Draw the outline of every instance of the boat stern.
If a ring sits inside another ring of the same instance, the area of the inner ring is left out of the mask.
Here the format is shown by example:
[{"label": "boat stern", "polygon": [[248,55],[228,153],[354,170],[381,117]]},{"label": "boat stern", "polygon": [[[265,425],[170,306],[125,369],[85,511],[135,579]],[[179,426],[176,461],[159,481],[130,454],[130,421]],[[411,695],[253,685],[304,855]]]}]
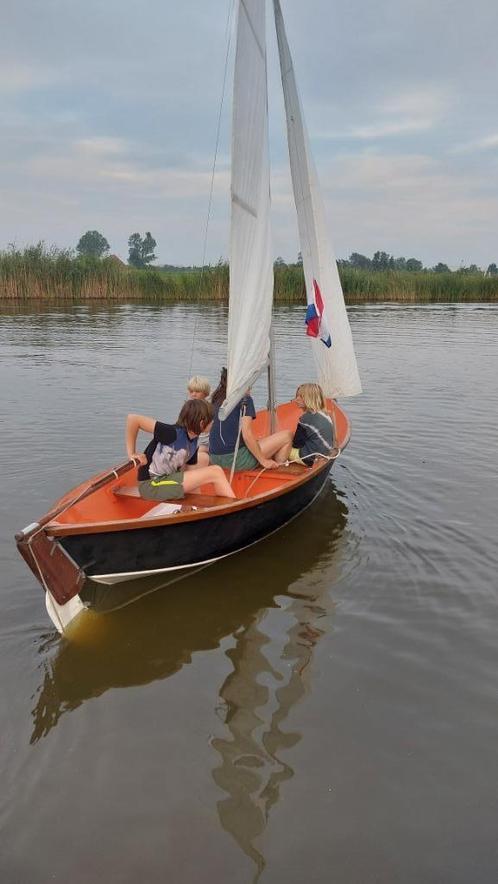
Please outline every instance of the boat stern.
[{"label": "boat stern", "polygon": [[33,523],[15,535],[16,544],[21,555],[46,592],[46,602],[47,610],[55,626],[61,633],[84,607],[79,597],[79,593],[85,580],[85,574],[63,548],[59,542],[37,523]]}]

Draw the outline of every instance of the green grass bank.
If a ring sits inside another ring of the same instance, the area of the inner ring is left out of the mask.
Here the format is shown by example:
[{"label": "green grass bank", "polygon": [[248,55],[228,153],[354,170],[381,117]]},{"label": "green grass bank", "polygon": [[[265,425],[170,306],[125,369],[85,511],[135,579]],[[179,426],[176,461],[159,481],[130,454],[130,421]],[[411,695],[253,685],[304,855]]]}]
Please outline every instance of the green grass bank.
[{"label": "green grass bank", "polygon": [[[20,251],[14,249],[0,253],[0,302],[38,301],[106,301],[119,302],[146,300],[195,302],[200,301],[227,301],[229,276],[227,264],[192,271],[138,270],[128,267],[113,257],[101,259],[75,258],[68,252],[36,246]],[[417,303],[456,302],[498,302],[498,276],[486,276],[482,273],[443,272],[375,271],[341,267],[340,274],[346,302],[352,304],[383,302]],[[275,268],[275,299],[277,303],[304,303],[304,285],[300,265],[286,265]]]}]

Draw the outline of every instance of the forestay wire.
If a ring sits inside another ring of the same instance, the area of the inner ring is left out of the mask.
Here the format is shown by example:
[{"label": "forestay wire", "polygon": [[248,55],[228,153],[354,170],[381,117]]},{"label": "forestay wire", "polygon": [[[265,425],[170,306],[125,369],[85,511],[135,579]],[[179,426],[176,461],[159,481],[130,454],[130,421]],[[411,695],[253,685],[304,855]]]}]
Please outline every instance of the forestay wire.
[{"label": "forestay wire", "polygon": [[[225,94],[231,43],[232,27],[231,25],[235,0],[229,0],[227,19],[225,33],[226,48],[223,78],[220,102],[219,107],[214,153],[211,174],[210,188],[204,236],[202,261],[198,289],[198,300],[200,299],[206,259],[208,235],[214,188],[214,184],[221,129],[222,116]],[[192,370],[198,315],[198,311],[196,311],[194,322],[190,357],[189,376],[190,377]]]}]

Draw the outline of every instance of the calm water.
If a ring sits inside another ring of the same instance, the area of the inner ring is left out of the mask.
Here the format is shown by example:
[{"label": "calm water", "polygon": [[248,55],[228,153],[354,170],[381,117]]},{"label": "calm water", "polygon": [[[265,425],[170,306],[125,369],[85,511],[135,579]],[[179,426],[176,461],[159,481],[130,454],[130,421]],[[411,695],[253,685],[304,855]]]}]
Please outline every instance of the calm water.
[{"label": "calm water", "polygon": [[[0,398],[1,444],[0,555],[1,559],[0,880],[3,884],[131,882],[318,884],[494,884],[498,876],[498,719],[497,572],[498,307],[464,306],[355,308],[350,313],[365,393],[346,406],[353,420],[353,442],[336,465],[330,486],[313,508],[270,540],[161,591],[157,580],[94,599],[104,613],[87,615],[69,641],[58,638],[47,617],[40,588],[17,553],[12,534],[44,512],[53,500],[93,472],[123,459],[125,413],[133,410],[170,420],[177,415],[189,373],[206,373],[214,380],[224,359],[226,312],[223,308],[127,307],[3,312],[0,316]],[[300,310],[285,308],[277,313],[279,399],[313,376]],[[142,599],[121,607],[141,591]],[[264,405],[263,387],[254,396]]]}]

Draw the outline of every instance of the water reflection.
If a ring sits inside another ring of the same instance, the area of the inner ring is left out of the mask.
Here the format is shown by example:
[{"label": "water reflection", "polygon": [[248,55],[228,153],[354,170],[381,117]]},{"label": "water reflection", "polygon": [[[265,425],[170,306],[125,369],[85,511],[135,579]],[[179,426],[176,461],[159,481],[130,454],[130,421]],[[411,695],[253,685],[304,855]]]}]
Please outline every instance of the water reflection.
[{"label": "water reflection", "polygon": [[[156,593],[153,580],[120,585],[111,591],[93,586],[93,602],[102,610],[125,606],[108,615],[88,613],[69,640],[61,641],[53,658],[42,660],[43,677],[33,711],[32,744],[46,736],[64,714],[111,688],[133,686],[167,678],[189,663],[195,652],[217,648],[224,637],[232,635],[236,644],[226,652],[234,668],[220,687],[216,710],[227,732],[211,740],[218,759],[212,773],[214,781],[227,794],[217,804],[220,823],[255,865],[255,882],[265,868],[265,858],[254,842],[265,830],[272,807],[278,803],[282,785],[295,775],[283,754],[301,740],[302,733],[285,727],[286,719],[307,691],[314,648],[329,627],[333,604],[329,592],[341,563],[340,544],[347,516],[346,505],[331,487],[309,511],[269,540],[241,554]],[[45,658],[57,640],[52,636],[40,649]],[[134,596],[154,593],[129,605]]]},{"label": "water reflection", "polygon": [[221,764],[213,770],[213,779],[228,795],[218,803],[219,818],[224,829],[231,834],[245,854],[255,862],[257,881],[265,866],[264,855],[254,846],[254,841],[266,828],[271,808],[279,801],[281,785],[294,776],[294,770],[279,754],[298,743],[302,736],[298,731],[285,730],[283,726],[291,710],[307,691],[307,678],[314,647],[326,631],[318,623],[331,612],[317,602],[317,597],[312,594],[296,599],[286,611],[293,619],[278,654],[278,662],[272,663],[264,652],[267,645],[274,655],[276,648],[275,637],[270,638],[256,621],[238,634],[236,648],[227,653],[233,664],[233,671],[221,687],[220,696],[224,702],[225,724],[229,733],[223,738],[215,738],[211,743],[221,757]]},{"label": "water reflection", "polygon": [[[265,858],[253,843],[265,830],[271,809],[279,801],[281,785],[294,776],[294,769],[284,760],[283,753],[298,743],[302,736],[299,732],[285,729],[284,725],[291,711],[307,691],[314,648],[327,630],[334,605],[328,591],[335,578],[340,559],[338,548],[346,518],[347,509],[337,500],[336,519],[327,539],[314,537],[311,524],[304,535],[295,524],[295,542],[301,554],[301,576],[279,601],[278,614],[271,610],[262,610],[236,633],[236,645],[227,652],[234,668],[219,690],[227,736],[213,739],[212,744],[220,756],[221,763],[213,770],[213,779],[228,795],[217,804],[221,824],[256,866],[254,882],[258,880],[265,867]],[[319,527],[321,517],[330,518],[323,503],[311,517]],[[306,547],[302,548],[305,535]]]},{"label": "water reflection", "polygon": [[[42,682],[36,694],[31,742],[35,742],[48,734],[63,714],[80,706],[85,700],[99,696],[111,688],[138,685],[169,677],[190,661],[193,653],[216,648],[226,635],[242,636],[267,608],[278,607],[274,597],[288,592],[289,586],[313,569],[328,569],[341,533],[346,522],[347,508],[331,485],[312,508],[273,537],[238,555],[224,560],[160,591],[153,592],[165,583],[155,578],[131,582],[103,590],[93,585],[93,601],[99,605],[99,610],[114,610],[109,616],[90,612],[84,614],[68,639],[46,638],[40,644]],[[134,598],[140,599],[133,604],[128,604]]]}]

